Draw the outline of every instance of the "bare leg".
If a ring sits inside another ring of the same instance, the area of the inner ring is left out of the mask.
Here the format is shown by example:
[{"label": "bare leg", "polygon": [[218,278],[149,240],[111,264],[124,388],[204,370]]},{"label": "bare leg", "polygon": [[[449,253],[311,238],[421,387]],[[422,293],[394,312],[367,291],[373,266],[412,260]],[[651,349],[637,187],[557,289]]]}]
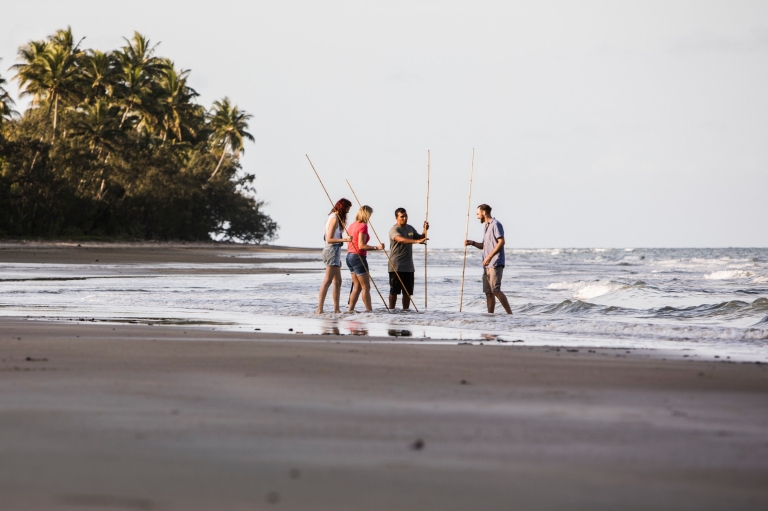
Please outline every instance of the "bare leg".
[{"label": "bare leg", "polygon": [[333,281],[334,277],[334,269],[339,267],[326,266],[324,279],[319,292],[317,313],[319,314],[323,313],[323,309],[328,289]]},{"label": "bare leg", "polygon": [[371,312],[372,310],[371,296],[369,274],[368,273],[358,276],[359,282],[362,288],[362,298],[365,308],[366,312]]},{"label": "bare leg", "polygon": [[408,296],[404,291],[403,293],[402,302],[403,310],[409,310],[410,300]]},{"label": "bare leg", "polygon": [[389,306],[390,310],[394,310],[396,305],[397,297],[397,295],[390,294],[389,297]]},{"label": "bare leg", "polygon": [[332,271],[333,275],[334,287],[333,295],[334,311],[336,314],[340,313],[340,309],[339,305],[342,280],[341,273],[341,266],[334,266]]},{"label": "bare leg", "polygon": [[494,292],[494,296],[499,299],[500,302],[505,310],[507,314],[513,314],[510,306],[508,302],[507,298],[503,292],[499,290],[499,291]]},{"label": "bare leg", "polygon": [[494,313],[496,301],[494,294],[486,294],[487,306],[488,313]]},{"label": "bare leg", "polygon": [[361,289],[360,277],[353,273],[352,276],[353,284],[353,288],[350,297],[349,302],[349,306],[348,311],[354,311],[355,306],[360,295]]}]

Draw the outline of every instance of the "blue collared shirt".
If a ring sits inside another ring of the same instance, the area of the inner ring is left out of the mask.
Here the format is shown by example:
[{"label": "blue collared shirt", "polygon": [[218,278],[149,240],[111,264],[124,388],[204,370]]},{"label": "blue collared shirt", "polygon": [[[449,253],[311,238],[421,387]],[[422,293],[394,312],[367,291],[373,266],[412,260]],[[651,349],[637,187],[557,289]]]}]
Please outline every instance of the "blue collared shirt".
[{"label": "blue collared shirt", "polygon": [[[485,230],[483,238],[483,252],[482,250],[483,262],[491,253],[496,247],[499,238],[504,238],[504,230],[502,224],[493,218],[485,226]],[[483,267],[505,266],[505,258],[504,247],[502,247],[500,251],[490,260],[490,264]]]}]

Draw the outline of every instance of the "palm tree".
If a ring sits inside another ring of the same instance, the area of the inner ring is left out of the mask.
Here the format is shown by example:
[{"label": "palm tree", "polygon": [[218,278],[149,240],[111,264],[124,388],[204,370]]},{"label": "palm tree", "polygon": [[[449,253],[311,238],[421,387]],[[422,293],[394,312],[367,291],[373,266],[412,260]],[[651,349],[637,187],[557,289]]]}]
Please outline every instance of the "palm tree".
[{"label": "palm tree", "polygon": [[96,98],[103,97],[113,97],[117,86],[121,78],[121,72],[117,58],[113,53],[106,53],[96,50],[88,50],[85,55],[82,61],[82,80],[83,96],[86,101],[92,101]]},{"label": "palm tree", "polygon": [[18,58],[21,62],[14,65],[9,68],[16,70],[16,77],[20,82],[20,88],[26,86],[26,95],[32,96],[32,104],[41,104],[45,99],[47,90],[42,84],[39,75],[43,72],[40,68],[40,62],[42,54],[47,50],[48,44],[44,41],[30,41],[27,45],[19,48],[18,53]]},{"label": "palm tree", "polygon": [[253,116],[244,111],[240,111],[237,106],[231,104],[229,98],[225,96],[224,100],[213,102],[212,112],[209,116],[209,127],[212,132],[210,143],[214,147],[221,148],[221,156],[214,171],[207,181],[211,181],[218,172],[228,151],[235,157],[244,152],[244,139],[255,142],[254,136],[244,130],[248,129],[248,122]]},{"label": "palm tree", "polygon": [[0,75],[0,125],[4,119],[10,119],[18,113],[13,109],[14,101],[10,96],[4,86],[8,82]]},{"label": "palm tree", "polygon": [[83,53],[74,44],[71,28],[56,32],[44,46],[34,41],[19,50],[19,58],[24,62],[11,66],[18,71],[16,76],[22,89],[21,96],[32,96],[33,102],[39,104],[44,101],[48,102],[48,116],[53,112],[53,140],[55,141],[58,122],[59,104],[61,99],[68,99],[76,94],[76,76]]},{"label": "palm tree", "polygon": [[98,151],[97,158],[105,150],[109,153],[115,150],[114,142],[124,134],[118,127],[118,106],[110,105],[106,99],[97,99],[92,105],[86,104],[81,105],[72,126],[72,135],[83,139],[87,141],[92,153]]},{"label": "palm tree", "polygon": [[169,62],[165,59],[153,56],[158,45],[151,45],[150,40],[139,33],[134,31],[134,35],[130,40],[125,39],[127,44],[118,55],[122,71],[125,86],[121,96],[124,111],[120,126],[124,123],[131,110],[137,105],[141,105],[143,97],[149,94],[155,81],[159,79],[163,73],[169,66]]},{"label": "palm tree", "polygon": [[104,99],[98,99],[92,105],[83,104],[80,109],[79,114],[73,123],[72,131],[73,137],[79,138],[87,142],[92,153],[97,152],[96,158],[100,158],[103,152],[107,152],[100,175],[101,183],[97,196],[97,200],[101,200],[107,191],[105,171],[110,155],[116,150],[116,142],[122,137],[123,133],[118,126],[119,107],[111,105]]},{"label": "palm tree", "polygon": [[163,141],[165,141],[169,132],[180,142],[182,141],[182,132],[186,129],[192,136],[196,136],[198,120],[205,115],[203,108],[193,102],[195,97],[200,96],[197,92],[186,84],[190,71],[186,70],[177,71],[171,66],[165,71],[162,81],[164,93],[160,106],[162,110]]}]

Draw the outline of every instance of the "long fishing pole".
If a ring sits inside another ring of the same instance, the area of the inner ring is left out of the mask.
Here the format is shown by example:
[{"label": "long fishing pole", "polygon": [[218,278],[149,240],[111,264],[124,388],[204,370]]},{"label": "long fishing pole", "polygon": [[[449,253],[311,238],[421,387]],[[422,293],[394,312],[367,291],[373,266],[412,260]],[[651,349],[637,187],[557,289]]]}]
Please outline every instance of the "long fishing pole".
[{"label": "long fishing pole", "polygon": [[[311,161],[309,157],[305,154],[314,172],[324,191],[332,206],[334,212],[342,228],[347,234],[351,238],[347,229],[339,214],[335,209],[335,205],[332,200],[325,187],[319,175]],[[392,313],[387,303],[384,299],[379,290],[371,274],[370,275],[370,268],[368,272],[371,281],[374,285],[375,288],[386,308],[389,313]],[[357,254],[364,269],[366,267],[358,250]]]},{"label": "long fishing pole", "polygon": [[[417,307],[396,269],[395,269],[390,257],[385,248],[384,252],[395,274],[400,282],[404,292],[408,297],[408,298],[413,305],[415,310],[419,312]],[[359,207],[363,207],[362,206],[351,185],[347,179],[347,183],[355,198],[358,203]],[[369,219],[369,223],[376,237],[380,244],[382,243],[375,229]]]},{"label": "long fishing pole", "polygon": [[462,275],[461,287],[460,304],[460,312],[462,311],[463,305],[463,296],[465,277],[466,259],[467,251],[467,247],[466,242],[468,238],[468,228],[470,216],[471,208],[471,202],[472,182],[474,163],[474,147],[472,150],[472,160],[470,176],[469,189],[468,205],[468,209],[465,233],[464,258],[463,264]]},{"label": "long fishing pole", "polygon": [[[427,309],[428,299],[428,289],[427,266],[427,261],[428,257],[427,252],[427,245],[425,242],[424,259],[424,271],[425,275],[424,284],[425,289],[424,302],[424,308]],[[429,197],[430,187],[430,152],[428,149],[428,169],[427,178],[426,201],[426,208],[425,221],[428,225]],[[424,231],[425,238],[428,233],[428,226]]]}]

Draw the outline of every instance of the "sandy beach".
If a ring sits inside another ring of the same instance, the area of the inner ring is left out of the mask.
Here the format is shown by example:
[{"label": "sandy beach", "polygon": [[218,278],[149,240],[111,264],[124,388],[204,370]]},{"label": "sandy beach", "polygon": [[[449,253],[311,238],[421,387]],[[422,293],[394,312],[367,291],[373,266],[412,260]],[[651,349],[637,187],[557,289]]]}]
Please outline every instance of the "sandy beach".
[{"label": "sandy beach", "polygon": [[[706,361],[658,350],[528,345],[521,343],[404,342],[391,337],[281,333],[198,325],[161,326],[106,319],[87,321],[52,312],[42,316],[0,315],[0,510],[83,509],[243,510],[264,509],[311,510],[532,510],[765,509],[768,505],[768,364],[711,358]],[[210,274],[249,273],[289,284],[294,277],[277,278],[289,256],[291,271],[317,271],[316,250],[216,244],[146,243],[45,243],[0,244],[0,263],[59,265],[58,275],[116,275],[120,272]],[[16,270],[5,289],[25,290],[25,274]],[[74,299],[82,301],[106,284],[96,284]],[[18,294],[10,293],[4,298],[9,306]]]},{"label": "sandy beach", "polygon": [[[145,263],[156,264],[182,264],[205,265],[205,273],[243,273],[243,269],[231,269],[222,266],[235,261],[242,264],[253,263],[279,263],[286,259],[280,255],[289,252],[299,255],[307,254],[306,258],[298,257],[291,260],[295,262],[316,263],[319,250],[292,247],[249,245],[231,243],[175,242],[99,242],[5,241],[0,243],[0,263],[68,264],[75,265],[87,265],[91,264],[112,265],[116,264],[129,265]],[[281,273],[281,269],[252,267],[248,269],[248,273]],[[316,264],[309,265],[305,270],[299,268],[294,271],[319,271]],[[163,268],[164,272],[173,273],[175,268]],[[185,273],[194,273],[195,269],[183,268]]]},{"label": "sandy beach", "polygon": [[768,372],[765,364],[667,360],[653,354],[507,346],[427,346],[394,344],[390,341],[350,342],[348,337],[219,332],[198,328],[63,323],[0,318],[0,452],[0,508],[9,510],[70,509],[436,509],[627,509],[765,509],[768,497]]}]

